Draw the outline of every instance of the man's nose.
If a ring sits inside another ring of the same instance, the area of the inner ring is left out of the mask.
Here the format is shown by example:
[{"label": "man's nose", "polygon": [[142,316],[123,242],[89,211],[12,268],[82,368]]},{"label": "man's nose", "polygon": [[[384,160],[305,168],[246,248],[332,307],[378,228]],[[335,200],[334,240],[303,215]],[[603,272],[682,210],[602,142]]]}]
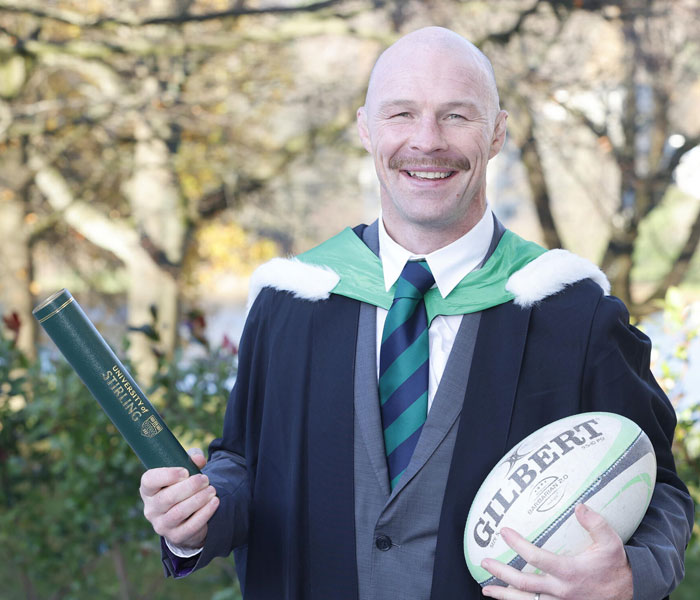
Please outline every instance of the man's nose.
[{"label": "man's nose", "polygon": [[448,145],[441,127],[437,120],[433,117],[424,116],[416,123],[416,127],[411,137],[411,147],[424,153],[430,153],[447,149]]}]

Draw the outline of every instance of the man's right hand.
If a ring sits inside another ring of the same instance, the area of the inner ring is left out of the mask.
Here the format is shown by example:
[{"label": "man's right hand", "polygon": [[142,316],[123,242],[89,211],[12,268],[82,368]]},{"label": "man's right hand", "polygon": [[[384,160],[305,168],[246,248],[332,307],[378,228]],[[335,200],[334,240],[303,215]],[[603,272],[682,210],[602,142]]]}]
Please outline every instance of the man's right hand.
[{"label": "man's right hand", "polygon": [[[177,467],[165,467],[146,470],[141,479],[140,492],[144,505],[144,516],[152,525],[156,533],[164,537],[170,544],[184,548],[198,549],[202,547],[207,533],[207,523],[220,504],[214,487],[210,485],[207,476],[203,474],[190,476],[185,469]],[[192,448],[189,453],[194,463],[201,469],[206,463],[206,459],[201,450]]]}]

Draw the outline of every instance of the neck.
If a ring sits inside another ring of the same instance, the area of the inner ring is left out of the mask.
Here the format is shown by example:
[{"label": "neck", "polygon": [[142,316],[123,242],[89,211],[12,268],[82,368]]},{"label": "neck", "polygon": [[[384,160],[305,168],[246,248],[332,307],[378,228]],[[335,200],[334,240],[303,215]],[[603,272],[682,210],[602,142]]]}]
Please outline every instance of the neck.
[{"label": "neck", "polygon": [[383,221],[385,228],[390,237],[402,247],[414,254],[421,255],[429,254],[452,243],[466,234],[481,220],[486,209],[485,204],[470,212],[463,221],[447,225],[443,224],[429,224],[404,222],[393,219],[391,214],[383,214]]}]

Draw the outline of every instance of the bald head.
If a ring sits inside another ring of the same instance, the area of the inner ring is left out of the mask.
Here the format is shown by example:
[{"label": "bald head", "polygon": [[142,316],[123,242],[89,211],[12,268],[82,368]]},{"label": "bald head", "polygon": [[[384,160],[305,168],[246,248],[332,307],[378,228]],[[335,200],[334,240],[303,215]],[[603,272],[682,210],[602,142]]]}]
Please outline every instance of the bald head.
[{"label": "bald head", "polygon": [[499,100],[494,71],[489,59],[472,43],[451,30],[440,27],[427,27],[412,32],[401,38],[382,53],[375,64],[370,77],[365,104],[366,109],[371,112],[375,107],[379,89],[384,81],[399,68],[419,63],[421,59],[430,56],[441,56],[460,63],[463,68],[454,75],[468,78],[473,85],[479,89],[491,117],[495,118],[500,109]]},{"label": "bald head", "polygon": [[488,162],[500,151],[505,140],[507,112],[500,110],[493,70],[487,58],[472,44],[452,31],[430,26],[403,37],[385,51],[378,59],[371,76],[365,105],[357,110],[358,132],[364,148],[372,155],[379,180],[383,222],[390,236],[405,248],[418,253],[427,253],[451,243],[469,231],[482,217],[486,209],[486,171]]}]

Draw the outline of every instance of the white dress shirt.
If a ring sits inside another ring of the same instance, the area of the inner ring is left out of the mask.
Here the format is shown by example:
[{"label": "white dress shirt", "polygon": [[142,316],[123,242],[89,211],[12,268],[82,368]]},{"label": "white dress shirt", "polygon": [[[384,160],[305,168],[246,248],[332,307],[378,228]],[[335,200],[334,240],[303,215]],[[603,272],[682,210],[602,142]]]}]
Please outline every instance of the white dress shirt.
[{"label": "white dress shirt", "polygon": [[[481,220],[465,235],[448,245],[426,255],[414,254],[402,247],[389,236],[380,217],[379,222],[379,253],[383,268],[385,286],[388,291],[398,279],[407,261],[425,259],[433,275],[441,296],[446,297],[466,275],[482,263],[488,251],[494,231],[492,211],[487,207]],[[462,315],[438,316],[433,319],[429,329],[429,372],[428,411],[431,406],[462,320]],[[380,346],[387,310],[377,307],[377,376],[379,377]]]}]

